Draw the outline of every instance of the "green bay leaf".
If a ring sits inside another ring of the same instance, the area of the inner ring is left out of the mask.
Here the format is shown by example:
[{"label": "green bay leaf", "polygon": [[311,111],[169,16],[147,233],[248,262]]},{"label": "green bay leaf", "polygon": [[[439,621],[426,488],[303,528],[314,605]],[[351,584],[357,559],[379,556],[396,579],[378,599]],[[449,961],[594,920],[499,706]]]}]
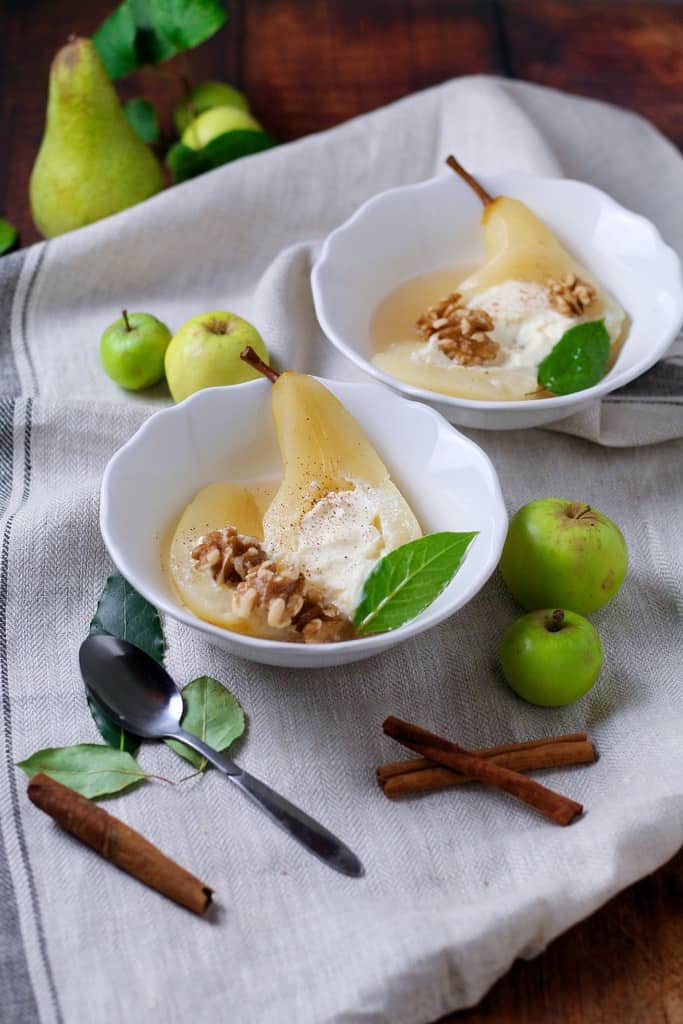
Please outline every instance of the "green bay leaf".
[{"label": "green bay leaf", "polygon": [[603,319],[579,324],[567,330],[551,351],[540,363],[538,369],[538,382],[541,387],[557,395],[570,394],[593,386],[603,378],[609,359],[611,347],[610,338]]},{"label": "green bay leaf", "polygon": [[[241,707],[235,697],[217,680],[208,676],[202,676],[189,683],[182,691],[185,708],[182,721],[183,728],[204,741],[218,751],[224,751],[238,738],[243,734],[245,727],[245,718]],[[206,768],[207,762],[200,754],[176,740],[167,739],[166,744],[201,771]]]},{"label": "green bay leaf", "polygon": [[[124,639],[145,651],[159,663],[163,663],[165,645],[159,614],[155,607],[144,598],[120,575],[115,573],[108,578],[89,629],[90,634],[105,634]],[[92,700],[87,700],[96,725],[107,743],[117,749],[135,753],[141,741],[123,730],[106,716]]]},{"label": "green bay leaf", "polygon": [[0,255],[10,251],[16,244],[18,235],[15,227],[10,222],[3,218],[0,218]]},{"label": "green bay leaf", "polygon": [[89,798],[94,798],[114,794],[141,782],[148,777],[128,752],[113,749],[109,746],[94,744],[82,744],[60,748],[47,748],[38,751],[17,765],[30,777],[42,772]]},{"label": "green bay leaf", "polygon": [[148,144],[159,140],[159,126],[155,109],[149,101],[141,98],[129,100],[123,107],[124,113],[129,123],[140,139]]},{"label": "green bay leaf", "polygon": [[450,582],[460,567],[472,540],[477,536],[476,532],[443,532],[430,534],[395,549],[378,562],[366,580],[360,600],[353,617],[354,624],[361,635],[392,630],[413,619],[434,601]]}]

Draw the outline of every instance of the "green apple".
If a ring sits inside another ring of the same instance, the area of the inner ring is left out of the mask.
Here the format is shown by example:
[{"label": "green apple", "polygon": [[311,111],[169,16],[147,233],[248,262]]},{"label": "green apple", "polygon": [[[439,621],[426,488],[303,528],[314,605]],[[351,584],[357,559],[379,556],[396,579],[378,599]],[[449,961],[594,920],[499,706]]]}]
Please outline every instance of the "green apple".
[{"label": "green apple", "polygon": [[211,311],[192,318],[174,335],[166,351],[165,366],[167,380],[172,396],[177,403],[202,388],[237,384],[257,378],[261,375],[240,359],[240,352],[247,346],[251,346],[265,362],[269,359],[266,347],[259,333],[249,322],[230,312],[222,311]]},{"label": "green apple", "polygon": [[128,313],[124,310],[121,318],[109,326],[100,337],[100,356],[102,364],[109,377],[122,387],[129,390],[139,390],[157,383],[164,378],[164,357],[171,338],[171,333],[167,326],[149,313]]},{"label": "green apple", "polygon": [[217,81],[207,81],[195,85],[176,107],[174,114],[175,125],[179,135],[183,133],[194,118],[213,107],[222,106],[234,107],[245,111],[249,111],[249,104],[244,94],[231,85]]},{"label": "green apple", "polygon": [[560,706],[568,704],[583,696],[592,686],[597,678],[603,662],[603,650],[599,635],[591,623],[581,615],[559,609],[540,609],[527,614],[511,625],[503,636],[500,652],[500,663],[507,682],[518,695],[531,703],[542,706]]},{"label": "green apple", "polygon": [[183,144],[195,150],[201,149],[217,137],[227,132],[238,130],[262,131],[262,127],[249,112],[229,106],[220,106],[209,109],[190,123],[183,133],[181,140]]},{"label": "green apple", "polygon": [[500,563],[501,573],[513,596],[526,610],[554,606],[567,608],[582,614],[588,614],[605,605],[621,586],[627,570],[628,552],[622,533],[612,520],[586,503],[556,498],[534,500],[520,508],[511,520]]}]

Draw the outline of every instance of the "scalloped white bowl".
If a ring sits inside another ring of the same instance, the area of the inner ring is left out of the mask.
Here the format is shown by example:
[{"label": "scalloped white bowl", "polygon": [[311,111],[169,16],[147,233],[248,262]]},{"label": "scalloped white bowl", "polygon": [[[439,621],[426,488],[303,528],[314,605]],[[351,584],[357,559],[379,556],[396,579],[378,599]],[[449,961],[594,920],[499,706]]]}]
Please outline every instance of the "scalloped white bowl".
[{"label": "scalloped white bowl", "polygon": [[[208,639],[232,653],[265,664],[294,667],[323,667],[365,659],[420,633],[452,615],[480,590],[497,565],[506,533],[507,519],[497,475],[486,453],[426,406],[405,400],[380,385],[322,381],[355,416],[387,464],[394,479],[413,508],[425,532],[479,530],[456,577],[434,603],[414,620],[391,632],[334,644],[296,644],[264,640],[232,633],[197,618],[179,601],[162,568],[162,548],[185,505],[202,486],[217,480],[245,482],[272,478],[283,472],[270,409],[270,383],[262,379],[237,386],[202,390],[180,404],[153,414],[109,462],[101,484],[100,529],[112,559],[124,577],[157,608],[205,635]],[[398,419],[402,426],[400,440],[395,433]]]},{"label": "scalloped white bowl", "polygon": [[648,220],[628,210],[595,187],[577,181],[508,174],[477,176],[492,195],[508,194],[523,201],[556,232],[560,239],[596,276],[625,308],[631,320],[630,332],[612,369],[596,386],[574,394],[538,400],[506,401],[480,401],[443,395],[408,384],[386,374],[371,363],[370,321],[378,304],[392,289],[410,277],[446,266],[477,263],[483,259],[483,237],[480,225],[481,204],[468,186],[448,170],[438,176],[418,184],[386,191],[368,201],[346,222],[328,236],[312,272],[312,288],[317,317],[326,336],[340,352],[367,373],[405,395],[428,403],[453,423],[476,428],[511,429],[539,426],[570,415],[590,402],[630,382],[653,365],[665,353],[683,323],[683,284],[679,259]]}]

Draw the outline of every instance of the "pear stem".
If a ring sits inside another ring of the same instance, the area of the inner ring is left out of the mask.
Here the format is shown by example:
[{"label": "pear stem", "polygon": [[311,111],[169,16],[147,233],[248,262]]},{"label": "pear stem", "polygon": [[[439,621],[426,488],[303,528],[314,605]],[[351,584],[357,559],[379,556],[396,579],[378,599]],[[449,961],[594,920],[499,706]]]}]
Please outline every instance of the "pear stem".
[{"label": "pear stem", "polygon": [[251,346],[247,346],[240,354],[240,358],[246,363],[265,377],[273,384],[279,379],[280,374],[260,358],[256,352]]},{"label": "pear stem", "polygon": [[122,312],[122,316],[124,321],[126,332],[130,332],[132,329],[128,317],[128,312],[124,309]]},{"label": "pear stem", "polygon": [[487,206],[494,202],[493,198],[483,187],[456,159],[453,155],[449,155],[446,160],[447,165],[472,188],[479,198],[484,206]]},{"label": "pear stem", "polygon": [[558,632],[563,628],[565,615],[563,610],[559,609],[555,609],[546,623],[547,632]]}]

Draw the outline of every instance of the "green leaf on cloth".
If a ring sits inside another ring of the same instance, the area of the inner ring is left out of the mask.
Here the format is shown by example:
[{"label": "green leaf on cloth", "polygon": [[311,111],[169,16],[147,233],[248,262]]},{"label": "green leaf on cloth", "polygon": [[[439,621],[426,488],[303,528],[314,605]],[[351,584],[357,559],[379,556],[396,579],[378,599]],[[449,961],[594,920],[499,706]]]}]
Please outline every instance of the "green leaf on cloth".
[{"label": "green leaf on cloth", "polygon": [[[243,711],[236,699],[220,682],[210,676],[203,676],[194,680],[185,687],[182,692],[185,708],[182,723],[184,729],[219,751],[225,750],[244,733],[245,719]],[[200,754],[176,740],[166,739],[166,744],[201,772],[207,767],[207,761]]]},{"label": "green leaf on cloth", "polygon": [[94,798],[114,794],[139,783],[149,777],[139,766],[133,757],[127,752],[113,749],[109,746],[93,744],[83,744],[74,746],[41,749],[17,765],[30,777],[42,772],[87,797]]},{"label": "green leaf on cloth", "polygon": [[[163,663],[165,648],[164,636],[158,611],[121,576],[116,573],[109,577],[99,601],[96,613],[90,624],[90,634],[105,634],[124,639],[140,648],[160,663]],[[112,747],[134,753],[140,745],[140,740],[128,733],[109,719],[89,696],[88,704],[97,727],[106,742]]]},{"label": "green leaf on cloth", "polygon": [[113,79],[120,78],[141,65],[161,63],[181,51],[197,46],[212,36],[227,21],[227,12],[221,0],[124,0],[95,32],[93,39],[109,76]]},{"label": "green leaf on cloth", "polygon": [[15,227],[4,218],[0,218],[0,255],[4,254],[12,249],[16,243],[18,235]]},{"label": "green leaf on cloth", "polygon": [[558,395],[570,394],[593,386],[603,378],[609,359],[611,347],[610,338],[603,319],[579,324],[566,331],[550,352],[540,363],[538,369],[538,382],[541,387]]},{"label": "green leaf on cloth", "polygon": [[129,100],[124,106],[124,113],[130,125],[142,141],[149,143],[159,141],[159,126],[156,111],[150,102],[141,98]]},{"label": "green leaf on cloth", "polygon": [[169,151],[166,158],[167,165],[176,184],[239,158],[269,149],[276,144],[274,139],[265,132],[250,130],[235,130],[221,134],[200,150],[195,150],[181,143],[175,144]]},{"label": "green leaf on cloth", "polygon": [[460,567],[470,544],[477,532],[440,532],[425,536],[396,548],[377,563],[366,580],[359,604],[355,611],[353,621],[360,634],[367,634],[395,629],[414,618],[434,601],[450,582]]}]

